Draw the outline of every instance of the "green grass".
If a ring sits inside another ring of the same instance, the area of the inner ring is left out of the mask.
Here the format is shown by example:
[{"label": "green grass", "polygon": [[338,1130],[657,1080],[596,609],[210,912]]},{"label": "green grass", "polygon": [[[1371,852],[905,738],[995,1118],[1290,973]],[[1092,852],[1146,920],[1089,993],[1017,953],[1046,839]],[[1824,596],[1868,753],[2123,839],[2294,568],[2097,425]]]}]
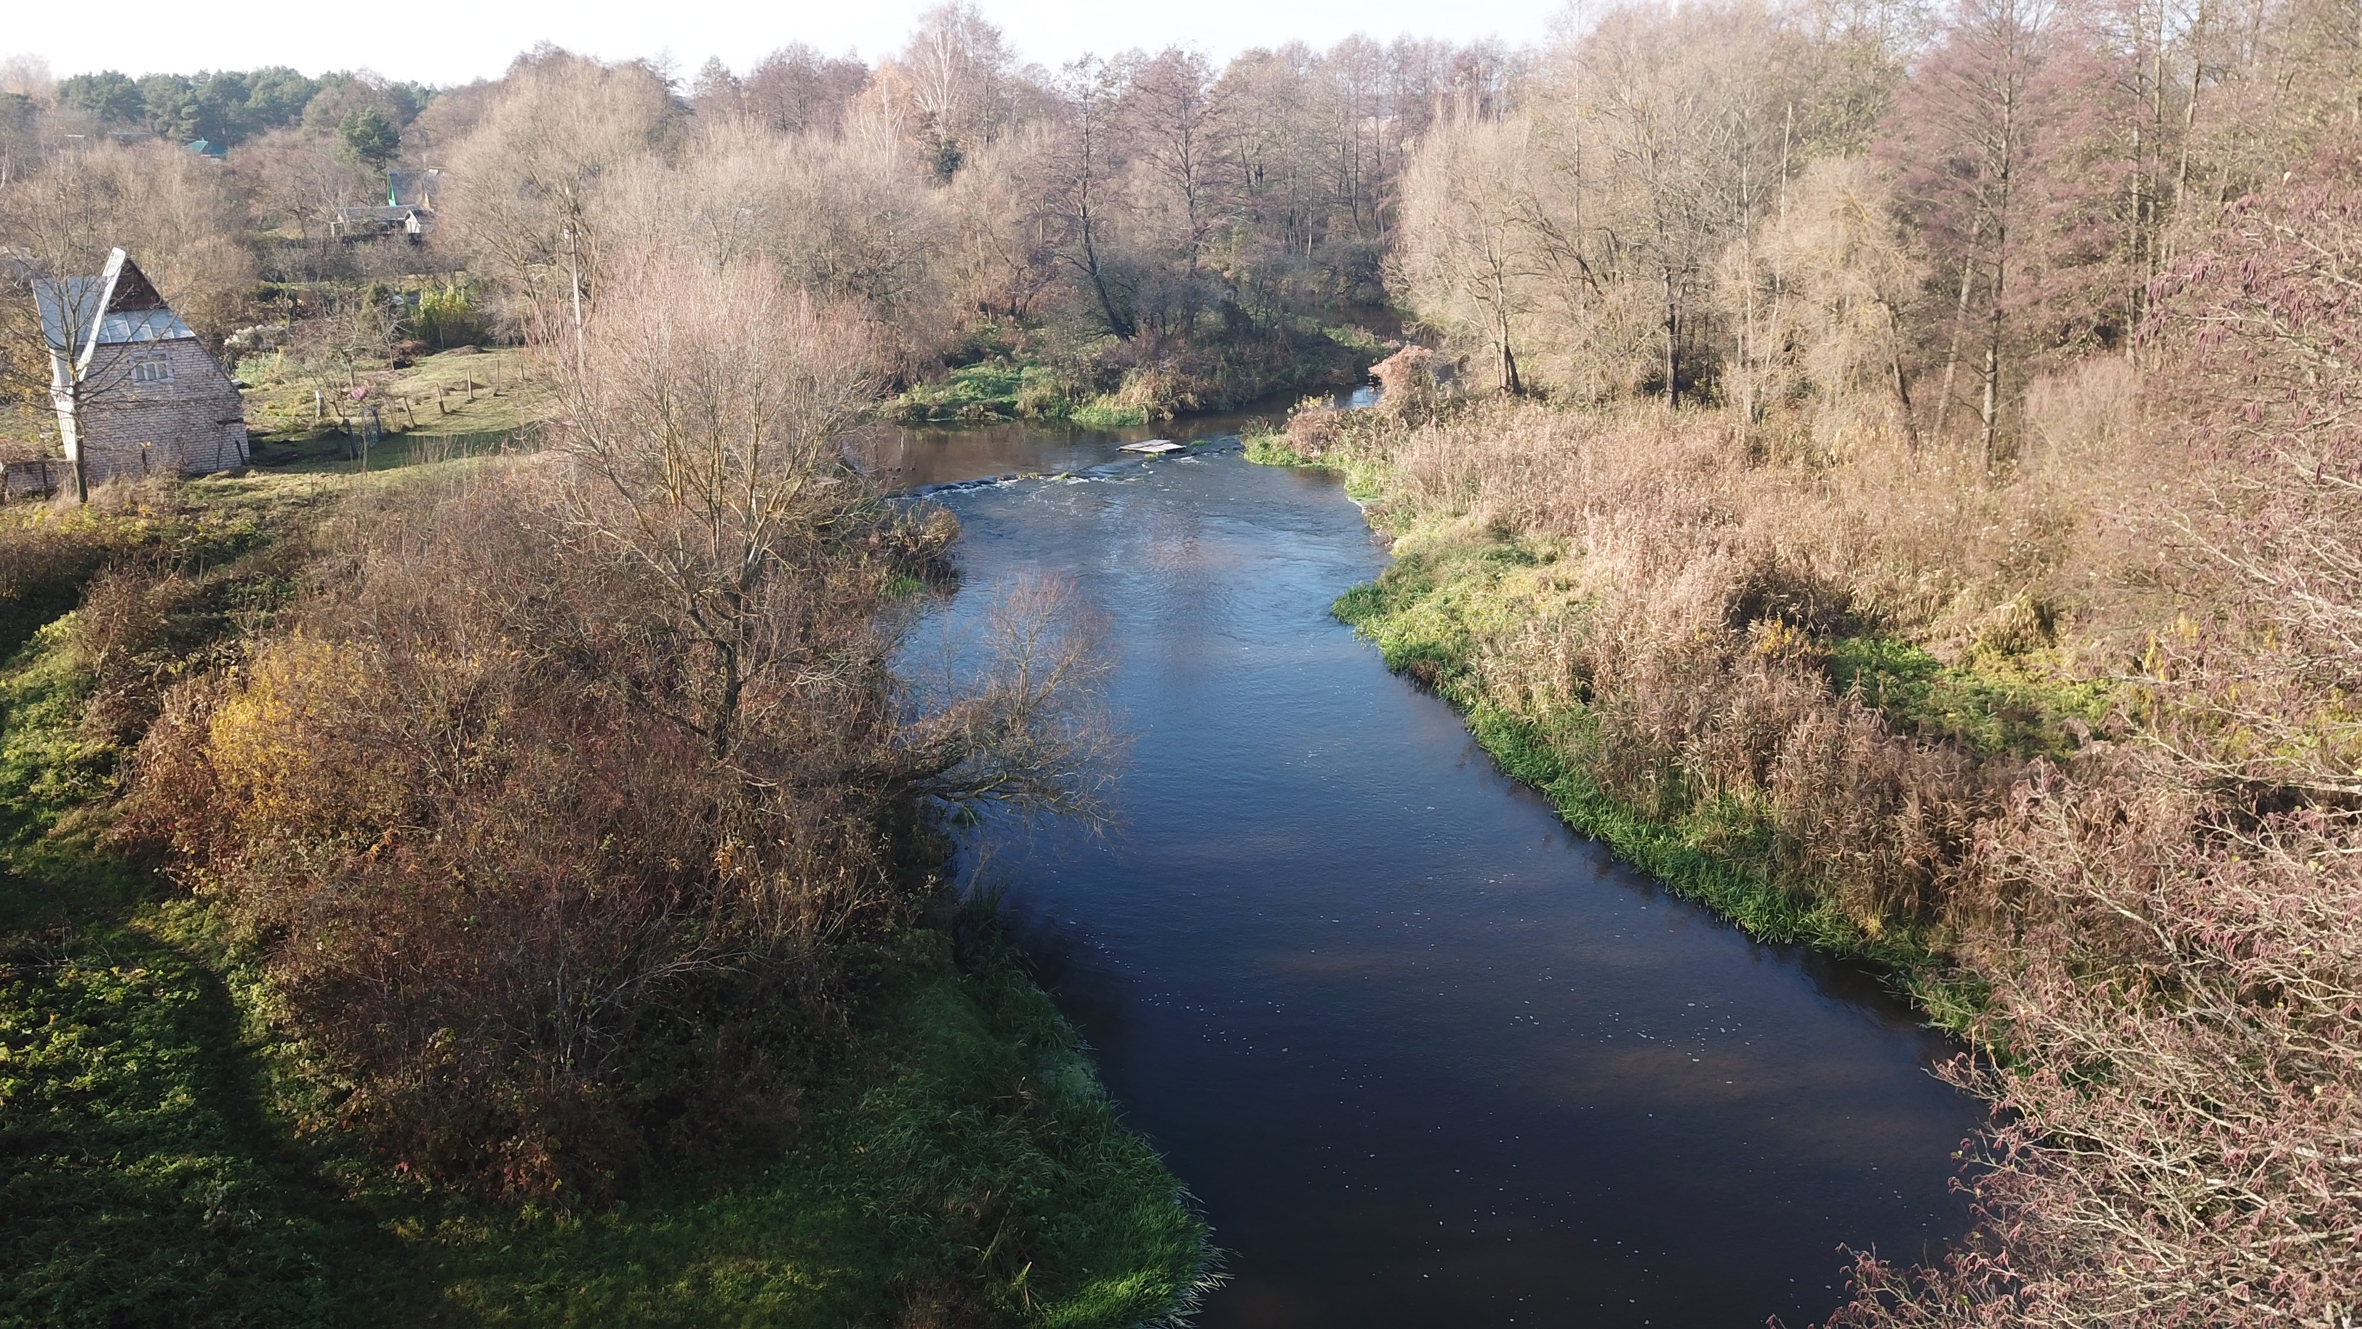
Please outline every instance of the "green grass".
[{"label": "green grass", "polygon": [[1879,709],[1897,728],[1929,740],[1954,742],[1975,755],[2065,758],[2077,743],[2070,724],[2098,725],[2108,711],[2112,693],[2103,682],[2060,679],[2028,668],[2020,659],[1980,653],[1969,667],[1949,667],[1911,643],[1884,635],[1835,638],[1825,643],[1831,685],[1840,693],[1860,686],[1865,701]]},{"label": "green grass", "polygon": [[[1115,1328],[1164,1318],[1188,1303],[1211,1265],[1205,1229],[1156,1155],[1118,1120],[1073,1032],[981,916],[964,957],[939,930],[911,934],[851,1015],[852,1032],[807,1091],[805,1127],[783,1154],[746,1168],[678,1177],[606,1209],[572,1212],[502,1208],[437,1194],[401,1179],[333,1129],[298,1133],[299,1108],[335,1092],[332,1076],[269,1019],[270,991],[209,905],[115,855],[102,836],[124,753],[83,723],[94,683],[77,656],[70,615],[41,624],[0,668],[0,1263],[0,1327],[153,1324],[310,1326],[384,1324],[892,1326],[940,1307],[1006,1324]],[[239,581],[278,575],[241,557],[286,531],[337,490],[333,477],[258,476],[188,485],[176,510],[77,517],[117,523],[109,548],[171,550],[184,567],[217,567],[225,588],[204,604],[217,634],[231,634],[286,588]]]},{"label": "green grass", "polygon": [[303,1186],[255,1125],[253,1103],[239,1082],[235,1019],[217,976],[136,927],[84,919],[10,937],[0,949],[0,1129],[0,1242],[9,1276],[0,1281],[0,1325],[332,1325],[347,1318],[325,1255],[340,1242]]},{"label": "green grass", "polygon": [[1248,432],[1242,438],[1244,454],[1250,462],[1261,465],[1291,468],[1298,467],[1315,467],[1321,464],[1298,452],[1289,445],[1285,433],[1273,431]]},{"label": "green grass", "polygon": [[1053,419],[1066,417],[1074,408],[1073,396],[1059,374],[1047,365],[998,356],[950,370],[942,379],[914,386],[888,405],[888,414],[907,422],[979,422],[1030,418]]},{"label": "green grass", "polygon": [[424,1232],[447,1264],[449,1297],[486,1323],[699,1325],[752,1322],[820,1326],[877,1322],[886,1308],[966,1294],[1015,1324],[1121,1327],[1165,1317],[1192,1293],[1207,1264],[1204,1228],[1179,1202],[1174,1181],[1147,1147],[1121,1127],[1067,1026],[998,943],[988,943],[963,974],[945,955],[914,966],[871,1015],[865,1035],[840,1063],[849,1073],[822,1087],[812,1127],[783,1160],[722,1186],[706,1179],[583,1217],[531,1216],[502,1223],[450,1218]]},{"label": "green grass", "polygon": [[1152,413],[1144,406],[1124,404],[1112,394],[1101,394],[1074,408],[1067,417],[1075,424],[1088,428],[1106,429],[1127,427],[1148,424]]}]

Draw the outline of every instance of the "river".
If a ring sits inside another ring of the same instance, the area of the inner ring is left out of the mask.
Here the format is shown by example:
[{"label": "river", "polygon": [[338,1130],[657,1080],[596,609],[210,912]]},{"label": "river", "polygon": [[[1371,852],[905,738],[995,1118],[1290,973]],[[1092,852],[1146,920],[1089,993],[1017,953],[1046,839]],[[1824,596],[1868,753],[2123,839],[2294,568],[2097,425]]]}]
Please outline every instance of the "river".
[{"label": "river", "polygon": [[[944,612],[956,620],[1026,573],[1066,575],[1110,618],[1118,659],[1111,689],[1133,743],[1105,836],[1036,836],[988,860],[1026,950],[1095,1051],[1108,1088],[1201,1202],[1228,1267],[1197,1321],[1208,1329],[1503,1325],[1728,1326],[1816,1323],[1841,1300],[1846,1246],[1908,1260],[1932,1255],[1968,1225],[1953,1158],[1979,1110],[1928,1073],[1950,1051],[1866,976],[1798,948],[1759,946],[1567,830],[1543,800],[1499,775],[1447,706],[1397,678],[1327,610],[1337,593],[1380,572],[1386,554],[1332,477],[1249,465],[1231,448],[1139,463],[1116,449],[1124,435],[1006,428],[903,434],[872,448],[869,465],[907,487],[1022,471],[1100,470],[1090,479],[1023,480],[933,494],[963,521],[962,589]],[[1220,420],[1173,426],[1177,440],[1221,435]]]}]

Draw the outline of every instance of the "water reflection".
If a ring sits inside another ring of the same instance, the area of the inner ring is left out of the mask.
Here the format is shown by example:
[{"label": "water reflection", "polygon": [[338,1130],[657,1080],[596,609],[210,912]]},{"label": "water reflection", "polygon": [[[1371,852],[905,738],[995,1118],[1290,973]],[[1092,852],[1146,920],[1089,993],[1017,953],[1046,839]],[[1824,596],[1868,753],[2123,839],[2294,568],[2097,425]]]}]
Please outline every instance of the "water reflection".
[{"label": "water reflection", "polygon": [[[995,862],[1022,936],[1099,1056],[1111,1089],[1205,1205],[1234,1278],[1205,1308],[1205,1326],[1716,1325],[1814,1321],[1836,1304],[1845,1244],[1907,1258],[1930,1252],[1966,1224],[1947,1183],[1975,1109],[1925,1073],[1943,1050],[1861,974],[1790,948],[1759,947],[1567,833],[1541,799],[1499,777],[1446,706],[1398,681],[1326,611],[1337,592],[1378,572],[1384,556],[1333,482],[1206,454],[1123,466],[1099,483],[1018,483],[942,496],[964,522],[962,616],[1028,570],[1070,574],[1111,617],[1122,654],[1115,692],[1135,739],[1114,836],[1041,843]],[[905,484],[1107,465],[1124,435],[1012,431],[904,438],[890,459]]]}]

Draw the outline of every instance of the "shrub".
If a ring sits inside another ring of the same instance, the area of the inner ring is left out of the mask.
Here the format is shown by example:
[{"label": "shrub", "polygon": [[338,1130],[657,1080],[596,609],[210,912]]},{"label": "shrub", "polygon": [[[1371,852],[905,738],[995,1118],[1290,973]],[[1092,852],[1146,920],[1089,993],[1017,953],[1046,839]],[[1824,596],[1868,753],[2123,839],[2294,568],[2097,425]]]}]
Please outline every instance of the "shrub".
[{"label": "shrub", "polygon": [[133,822],[174,846],[191,882],[222,901],[264,951],[288,1017],[354,1087],[333,1111],[413,1170],[498,1193],[598,1196],[632,1180],[656,1156],[682,1160],[771,1139],[793,1121],[795,1095],[864,929],[907,915],[912,901],[880,843],[881,819],[899,815],[862,770],[876,767],[884,715],[854,692],[805,733],[757,730],[727,763],[676,716],[682,700],[670,645],[646,615],[646,589],[574,562],[520,476],[357,518],[362,554],[323,575],[325,589],[289,634],[259,646],[236,680],[195,682],[175,694],[141,750]]},{"label": "shrub", "polygon": [[414,321],[417,338],[438,350],[481,342],[485,333],[482,320],[478,318],[471,293],[464,284],[449,283],[440,288],[421,291]]}]

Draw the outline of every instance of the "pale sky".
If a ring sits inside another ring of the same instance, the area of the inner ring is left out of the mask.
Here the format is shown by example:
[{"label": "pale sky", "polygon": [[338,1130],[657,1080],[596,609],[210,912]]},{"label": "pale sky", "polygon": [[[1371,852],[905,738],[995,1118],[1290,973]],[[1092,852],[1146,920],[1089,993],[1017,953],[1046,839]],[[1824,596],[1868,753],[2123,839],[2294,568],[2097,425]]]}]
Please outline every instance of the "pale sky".
[{"label": "pale sky", "polygon": [[[58,77],[112,68],[133,75],[286,64],[312,76],[329,70],[369,68],[389,78],[449,85],[499,74],[514,55],[544,40],[605,59],[669,55],[684,79],[714,55],[742,74],[769,50],[799,40],[834,55],[851,49],[870,60],[897,47],[925,5],[915,0],[465,0],[401,0],[388,4],[340,4],[309,0],[245,0],[227,8],[133,0],[97,22],[78,5],[9,2],[12,15],[0,28],[0,53],[41,55]],[[1129,4],[1098,0],[990,0],[981,6],[1024,59],[1054,66],[1086,53],[1108,54],[1133,47],[1194,46],[1220,61],[1242,49],[1299,39],[1321,48],[1357,31],[1385,41],[1404,34],[1464,41],[1495,36],[1516,45],[1539,41],[1564,0],[1152,0]]]}]

